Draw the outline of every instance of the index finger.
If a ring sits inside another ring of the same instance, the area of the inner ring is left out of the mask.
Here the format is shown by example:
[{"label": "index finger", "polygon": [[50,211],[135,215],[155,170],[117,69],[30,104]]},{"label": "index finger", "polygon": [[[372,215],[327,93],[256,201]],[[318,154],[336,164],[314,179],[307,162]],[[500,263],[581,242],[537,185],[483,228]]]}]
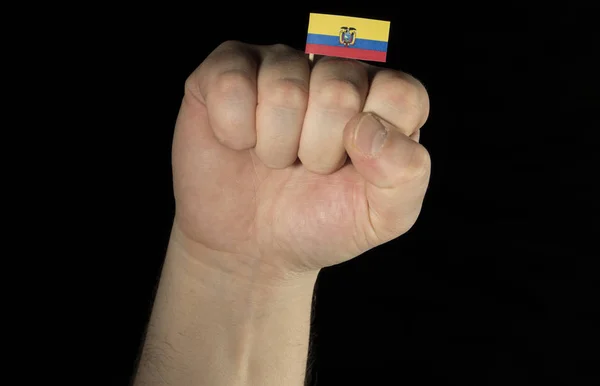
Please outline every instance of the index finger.
[{"label": "index finger", "polygon": [[428,93],[422,83],[412,76],[404,72],[369,66],[372,80],[364,108],[364,112],[372,112],[389,122],[401,131],[405,135],[410,136],[417,133],[427,120],[430,106]]}]

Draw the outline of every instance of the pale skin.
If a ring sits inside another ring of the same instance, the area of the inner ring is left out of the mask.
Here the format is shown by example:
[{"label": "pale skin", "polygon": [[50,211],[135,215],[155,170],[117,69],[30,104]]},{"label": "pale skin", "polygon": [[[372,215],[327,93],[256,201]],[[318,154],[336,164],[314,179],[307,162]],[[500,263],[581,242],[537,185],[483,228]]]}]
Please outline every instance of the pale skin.
[{"label": "pale skin", "polygon": [[431,166],[430,154],[419,142],[419,133],[429,114],[429,99],[424,86],[411,75],[350,60],[320,57],[312,65],[305,54],[282,45],[260,46],[228,41],[214,50],[187,80],[174,136],[172,157],[176,211],[168,250],[134,385],[259,385],[263,386],[300,385],[304,384],[309,338],[311,303],[315,282],[320,269],[343,262],[406,233],[418,218],[429,181]]}]

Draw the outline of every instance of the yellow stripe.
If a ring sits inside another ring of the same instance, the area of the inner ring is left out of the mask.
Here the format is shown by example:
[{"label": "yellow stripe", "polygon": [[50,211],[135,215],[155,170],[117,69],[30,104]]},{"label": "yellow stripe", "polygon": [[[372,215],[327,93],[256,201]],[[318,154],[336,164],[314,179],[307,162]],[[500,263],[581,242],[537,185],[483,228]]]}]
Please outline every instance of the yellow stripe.
[{"label": "yellow stripe", "polygon": [[356,37],[358,38],[382,41],[388,41],[389,35],[390,22],[370,19],[342,16],[322,14],[311,13],[309,20],[308,33],[334,36],[338,36],[342,26],[356,28]]}]

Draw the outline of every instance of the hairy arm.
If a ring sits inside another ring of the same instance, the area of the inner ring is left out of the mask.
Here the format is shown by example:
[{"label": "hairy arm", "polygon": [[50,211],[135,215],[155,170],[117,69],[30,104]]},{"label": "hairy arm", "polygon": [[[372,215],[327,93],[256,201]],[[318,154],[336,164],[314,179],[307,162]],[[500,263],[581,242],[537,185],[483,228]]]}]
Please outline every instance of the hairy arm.
[{"label": "hairy arm", "polygon": [[238,257],[196,246],[192,249],[174,226],[134,385],[188,385],[237,386],[304,385],[309,339],[311,304],[317,272],[285,277],[269,273],[257,264],[257,268],[248,267],[243,273],[238,270],[229,272],[212,268],[209,262],[215,259],[237,259]]}]

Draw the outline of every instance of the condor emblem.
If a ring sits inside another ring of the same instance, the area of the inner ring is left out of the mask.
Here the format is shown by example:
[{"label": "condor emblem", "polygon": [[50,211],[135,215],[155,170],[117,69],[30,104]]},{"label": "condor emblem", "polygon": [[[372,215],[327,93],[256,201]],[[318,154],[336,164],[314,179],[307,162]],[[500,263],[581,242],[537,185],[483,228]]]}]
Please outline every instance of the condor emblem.
[{"label": "condor emblem", "polygon": [[355,44],[356,38],[356,28],[350,27],[341,27],[339,34],[339,43],[347,47]]}]

